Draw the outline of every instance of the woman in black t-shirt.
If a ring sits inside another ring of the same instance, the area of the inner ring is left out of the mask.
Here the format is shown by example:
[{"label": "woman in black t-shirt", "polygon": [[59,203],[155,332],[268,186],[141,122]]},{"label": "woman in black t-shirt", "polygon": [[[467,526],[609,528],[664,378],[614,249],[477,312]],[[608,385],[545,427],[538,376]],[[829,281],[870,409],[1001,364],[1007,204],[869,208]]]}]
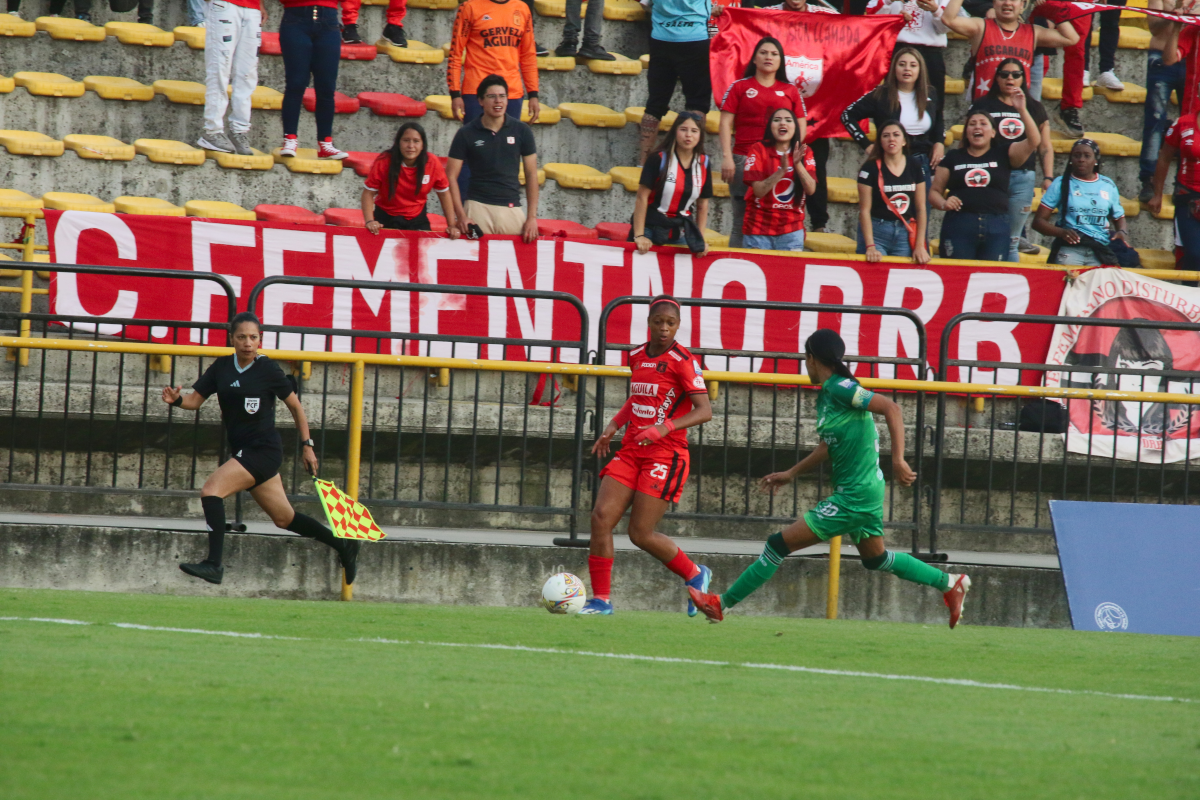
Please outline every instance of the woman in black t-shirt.
[{"label": "woman in black t-shirt", "polygon": [[708,255],[708,246],[703,237],[703,231],[707,223],[709,200],[713,194],[709,158],[704,153],[704,119],[698,112],[684,111],[677,118],[658,146],[649,154],[642,168],[629,238],[636,244],[639,253],[646,253],[651,246],[683,242],[696,256]]},{"label": "woman in black t-shirt", "polygon": [[[1044,175],[1043,190],[1048,189],[1054,175],[1054,155],[1050,140],[1050,128],[1047,114],[1042,104],[1033,98],[1026,97],[1026,105],[1041,138],[1038,153],[1029,157],[1021,166],[1013,168],[1009,182],[1009,211],[1010,235],[1009,262],[1018,262],[1021,235],[1031,210],[1035,184],[1037,162],[1040,155]],[[1025,66],[1017,58],[1007,58],[998,65],[989,93],[975,103],[971,110],[985,111],[991,116],[999,137],[1010,142],[1017,142],[1026,139],[1025,123],[1012,103],[1013,92],[1024,90],[1026,81]]]},{"label": "woman in black t-shirt", "polygon": [[1018,90],[1012,97],[1026,129],[1026,140],[1012,143],[999,137],[990,115],[981,111],[972,111],[967,116],[962,144],[947,155],[936,170],[930,201],[935,208],[946,212],[942,223],[939,255],[944,258],[967,260],[1004,261],[1009,251],[1008,188],[1011,170],[1025,163],[1040,143],[1040,134],[1026,106],[1024,93]]},{"label": "woman in black t-shirt", "polygon": [[882,124],[874,144],[858,175],[859,213],[858,254],[865,254],[870,262],[880,261],[883,256],[912,257],[916,263],[927,263],[930,259],[926,245],[926,188],[922,166],[909,155],[909,137],[902,124],[895,119]]},{"label": "woman in black t-shirt", "polygon": [[254,314],[246,312],[236,315],[229,326],[235,354],[218,358],[193,385],[194,392],[183,397],[181,387],[163,387],[162,400],[170,405],[196,412],[213,393],[217,394],[232,456],[209,476],[201,490],[201,501],[209,534],[209,555],[203,562],[179,564],[183,572],[218,585],[223,579],[222,554],[226,529],[223,499],[246,489],[277,526],[328,545],[339,555],[347,584],[353,584],[360,541],[336,538],[321,522],[292,509],[277,471],[282,463],[282,442],[274,421],[276,398],[283,401],[292,415],[301,440],[304,466],[314,476],[318,465],[305,413],[290,381],[277,364],[258,352],[261,342],[261,324]]}]

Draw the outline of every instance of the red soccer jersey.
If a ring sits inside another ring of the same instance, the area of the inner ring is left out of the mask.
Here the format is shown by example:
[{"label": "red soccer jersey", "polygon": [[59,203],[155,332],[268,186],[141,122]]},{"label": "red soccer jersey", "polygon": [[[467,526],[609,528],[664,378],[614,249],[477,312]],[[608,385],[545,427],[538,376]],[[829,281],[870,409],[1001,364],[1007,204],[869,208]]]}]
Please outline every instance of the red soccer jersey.
[{"label": "red soccer jersey", "polygon": [[[743,233],[753,235],[778,236],[797,231],[803,228],[805,216],[805,194],[799,181],[795,178],[793,166],[789,165],[787,173],[767,194],[760,198],[755,197],[751,184],[768,178],[779,169],[783,156],[774,147],[758,142],[752,148],[744,165],[743,181],[747,187]],[[805,148],[803,167],[815,179],[816,172],[815,159],[811,148]]]},{"label": "red soccer jersey", "polygon": [[1200,192],[1200,139],[1197,134],[1194,114],[1189,114],[1174,121],[1165,135],[1165,143],[1179,149],[1179,160],[1176,179],[1179,186],[1194,192]]},{"label": "red soccer jersey", "polygon": [[793,84],[777,81],[771,87],[765,87],[754,77],[737,80],[730,84],[720,104],[720,110],[734,114],[734,140],[733,153],[737,155],[747,155],[755,143],[762,141],[771,114],[780,108],[790,108],[799,120],[807,117],[804,102],[798,90]]},{"label": "red soccer jersey", "polygon": [[[643,345],[630,352],[629,360],[631,369],[631,406],[628,427],[625,434],[626,440],[632,443],[633,437],[646,428],[686,414],[693,408],[689,395],[707,393],[699,363],[688,350],[676,343],[657,357],[649,357],[646,352],[647,345]],[[667,435],[658,443],[678,450],[687,451],[687,430],[678,430]]]},{"label": "red soccer jersey", "polygon": [[1036,35],[1032,24],[1022,23],[1011,33],[1005,31],[993,19],[986,19],[984,31],[976,54],[972,99],[977,100],[987,94],[995,75],[996,70],[1000,63],[1007,58],[1014,57],[1022,62],[1026,75],[1031,75]]},{"label": "red soccer jersey", "polygon": [[382,152],[373,163],[364,184],[366,188],[375,191],[375,205],[387,214],[411,219],[417,216],[425,209],[429,191],[443,192],[448,190],[449,184],[440,159],[430,155],[427,160],[420,190],[415,187],[416,173],[415,167],[402,166],[397,183],[390,195],[386,191],[390,166],[390,155]]}]

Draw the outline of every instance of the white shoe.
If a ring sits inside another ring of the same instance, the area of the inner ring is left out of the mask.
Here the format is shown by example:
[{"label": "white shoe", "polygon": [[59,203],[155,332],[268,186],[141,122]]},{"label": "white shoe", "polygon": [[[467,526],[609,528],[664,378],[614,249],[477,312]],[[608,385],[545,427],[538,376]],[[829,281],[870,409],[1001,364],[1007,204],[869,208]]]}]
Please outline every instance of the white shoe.
[{"label": "white shoe", "polygon": [[1122,91],[1124,87],[1123,83],[1119,80],[1113,71],[1109,70],[1100,74],[1095,84],[1102,88],[1114,91]]},{"label": "white shoe", "polygon": [[22,18],[19,11],[15,10],[14,11],[10,11],[7,13],[19,19],[23,19]]},{"label": "white shoe", "polygon": [[1085,70],[1083,74],[1083,86],[1086,87],[1091,85],[1091,75],[1090,70]]},{"label": "white shoe", "polygon": [[280,149],[280,155],[283,157],[295,157],[297,153],[298,143],[298,138],[285,136],[283,143]]}]

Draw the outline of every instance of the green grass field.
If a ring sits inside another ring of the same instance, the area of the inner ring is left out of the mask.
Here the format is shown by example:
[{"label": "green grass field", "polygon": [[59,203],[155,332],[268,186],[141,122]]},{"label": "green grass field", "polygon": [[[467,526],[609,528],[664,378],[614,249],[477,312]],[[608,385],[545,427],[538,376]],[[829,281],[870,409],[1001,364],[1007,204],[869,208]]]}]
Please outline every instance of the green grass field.
[{"label": "green grass field", "polygon": [[[1195,639],[1052,631],[737,617],[715,626],[677,614],[625,613],[609,618],[554,617],[541,610],[215,599],[2,589],[0,619],[0,797],[9,800],[216,798],[675,798],[1188,798],[1200,798],[1200,642]],[[1068,690],[1045,692],[761,668],[746,664],[774,664]],[[249,633],[300,639],[236,637],[119,627],[111,623]],[[727,662],[718,664],[605,658],[549,649]],[[436,646],[432,643],[521,645],[527,650]],[[1121,698],[1087,692],[1171,696],[1175,701]],[[80,619],[90,626],[40,622],[28,618]]]}]

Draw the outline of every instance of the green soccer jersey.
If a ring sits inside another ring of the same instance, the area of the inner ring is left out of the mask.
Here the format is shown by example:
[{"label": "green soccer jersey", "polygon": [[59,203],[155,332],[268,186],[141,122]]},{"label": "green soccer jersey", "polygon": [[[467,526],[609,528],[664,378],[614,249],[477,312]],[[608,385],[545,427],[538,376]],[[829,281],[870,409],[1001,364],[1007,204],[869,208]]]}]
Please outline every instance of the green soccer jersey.
[{"label": "green soccer jersey", "polygon": [[882,507],[884,495],[884,477],[879,465],[879,440],[872,413],[866,409],[874,393],[860,386],[855,380],[834,375],[823,384],[817,400],[817,431],[820,438],[827,444],[832,467],[832,481],[835,494],[856,510],[865,511]]}]

